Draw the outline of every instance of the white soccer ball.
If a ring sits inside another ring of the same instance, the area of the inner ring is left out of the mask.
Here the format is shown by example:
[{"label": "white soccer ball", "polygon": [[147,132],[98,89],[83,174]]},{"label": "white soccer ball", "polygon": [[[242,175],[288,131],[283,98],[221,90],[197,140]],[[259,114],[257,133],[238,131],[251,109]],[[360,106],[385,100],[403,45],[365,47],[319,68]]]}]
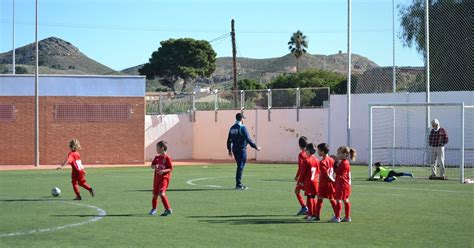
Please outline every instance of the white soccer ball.
[{"label": "white soccer ball", "polygon": [[61,195],[61,191],[58,187],[54,187],[53,189],[52,187],[51,193],[53,197],[59,197]]}]

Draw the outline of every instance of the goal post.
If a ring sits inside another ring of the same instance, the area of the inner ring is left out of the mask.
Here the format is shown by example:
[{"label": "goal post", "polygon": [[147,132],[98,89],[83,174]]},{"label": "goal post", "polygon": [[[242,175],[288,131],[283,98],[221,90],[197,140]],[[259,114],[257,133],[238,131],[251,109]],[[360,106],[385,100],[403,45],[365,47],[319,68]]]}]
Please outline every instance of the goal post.
[{"label": "goal post", "polygon": [[[450,179],[458,178],[462,184],[465,178],[474,176],[474,106],[466,106],[462,103],[381,103],[379,104],[369,104],[368,175],[372,175],[374,162],[381,162],[387,166],[396,167],[395,170],[404,170],[415,172],[415,176],[428,178],[431,174],[431,166],[433,164],[432,149],[427,142],[431,128],[431,120],[438,119],[441,127],[445,129],[448,135],[449,141],[445,146],[445,160],[446,174]],[[438,172],[440,171],[439,160],[438,162]]]}]

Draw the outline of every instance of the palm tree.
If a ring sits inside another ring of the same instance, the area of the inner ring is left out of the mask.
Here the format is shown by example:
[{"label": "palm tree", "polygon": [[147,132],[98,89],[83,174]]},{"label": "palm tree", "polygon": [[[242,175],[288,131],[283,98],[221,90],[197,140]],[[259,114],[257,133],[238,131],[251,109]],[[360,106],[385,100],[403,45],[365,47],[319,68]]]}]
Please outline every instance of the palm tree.
[{"label": "palm tree", "polygon": [[299,69],[299,60],[301,56],[307,52],[305,48],[308,48],[308,42],[305,35],[299,30],[297,32],[293,33],[288,43],[288,47],[291,52],[296,58],[297,64],[296,68],[298,73]]}]

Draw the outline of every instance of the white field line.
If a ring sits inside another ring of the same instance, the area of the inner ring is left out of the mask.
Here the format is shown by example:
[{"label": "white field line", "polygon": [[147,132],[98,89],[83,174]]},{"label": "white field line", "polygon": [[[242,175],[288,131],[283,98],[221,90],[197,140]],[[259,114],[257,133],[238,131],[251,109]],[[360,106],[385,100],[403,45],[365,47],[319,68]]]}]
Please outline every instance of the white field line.
[{"label": "white field line", "polygon": [[48,201],[51,202],[58,202],[68,204],[81,206],[90,208],[95,210],[99,213],[93,218],[82,222],[77,223],[69,224],[61,226],[48,228],[37,229],[29,231],[22,232],[6,233],[2,233],[0,234],[0,238],[3,237],[17,236],[24,235],[28,235],[38,233],[57,231],[60,230],[73,227],[77,227],[83,225],[98,221],[100,220],[107,215],[106,211],[102,209],[95,206],[77,203],[72,202],[60,201]]},{"label": "white field line", "polygon": [[215,188],[223,188],[223,186],[217,185],[209,185],[195,184],[194,182],[200,181],[204,181],[209,179],[226,178],[231,178],[229,177],[210,177],[206,178],[199,178],[193,179],[186,181],[186,184],[194,186],[201,186]]}]

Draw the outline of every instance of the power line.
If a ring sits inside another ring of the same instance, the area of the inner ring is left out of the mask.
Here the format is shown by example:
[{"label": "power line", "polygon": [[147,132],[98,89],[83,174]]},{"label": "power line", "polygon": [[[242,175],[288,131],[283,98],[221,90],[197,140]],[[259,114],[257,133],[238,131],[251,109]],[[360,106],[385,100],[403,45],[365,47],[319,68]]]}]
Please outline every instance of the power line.
[{"label": "power line", "polygon": [[[149,27],[133,27],[129,26],[87,25],[64,24],[52,23],[43,23],[38,26],[45,27],[75,28],[80,29],[102,30],[125,31],[137,31],[160,32],[178,32],[211,33],[219,33],[226,31],[223,29],[192,29],[182,28],[160,27],[155,28]],[[272,34],[287,34],[291,35],[295,30],[239,30],[239,34],[261,34],[265,35]],[[340,33],[345,34],[345,29],[322,29],[320,30],[304,30],[304,34],[327,34]],[[363,33],[386,32],[392,32],[391,28],[372,29],[354,29],[352,33]],[[20,22],[22,21],[14,23],[17,25],[34,26],[34,24],[27,22]],[[0,23],[5,24],[11,23],[12,22],[4,19],[0,19]]]},{"label": "power line", "polygon": [[228,37],[230,37],[231,34],[230,33],[226,33],[218,37],[212,39],[207,42],[211,43],[216,42],[220,40],[222,40]]}]

